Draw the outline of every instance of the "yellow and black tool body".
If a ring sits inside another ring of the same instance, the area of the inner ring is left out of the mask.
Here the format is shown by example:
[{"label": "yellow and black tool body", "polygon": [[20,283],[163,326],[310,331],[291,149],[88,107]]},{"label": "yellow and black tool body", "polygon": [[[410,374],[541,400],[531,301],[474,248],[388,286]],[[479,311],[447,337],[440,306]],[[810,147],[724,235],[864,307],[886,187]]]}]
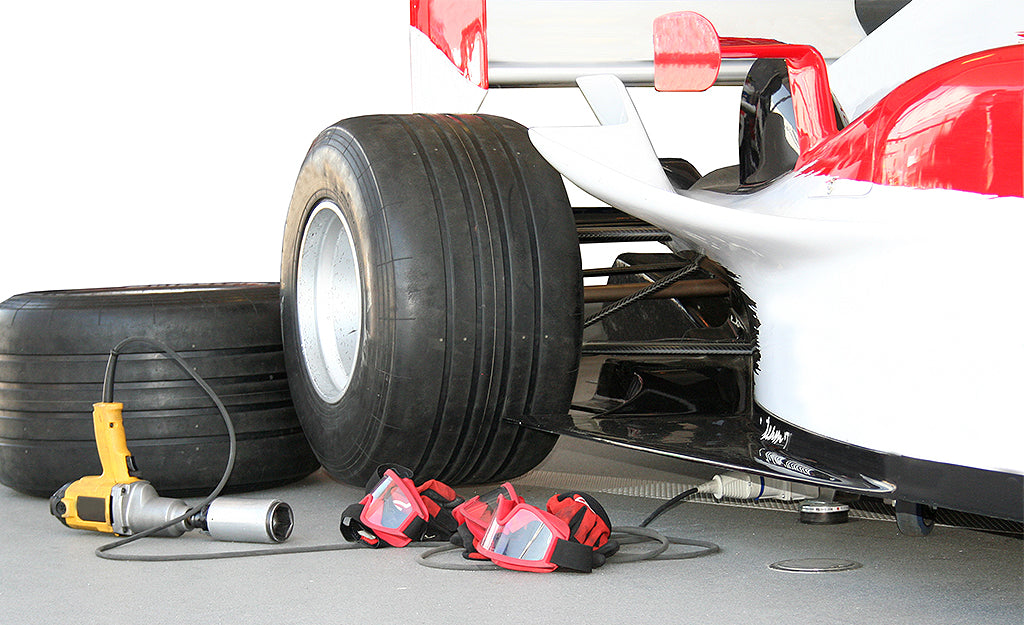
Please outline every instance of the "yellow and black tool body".
[{"label": "yellow and black tool body", "polygon": [[151,535],[176,537],[192,529],[199,529],[220,540],[275,543],[287,540],[294,522],[291,507],[278,500],[252,500],[233,497],[219,497],[196,509],[191,509],[183,500],[161,497],[150,483],[138,477],[134,458],[128,449],[122,417],[123,404],[114,402],[100,402],[93,405],[94,431],[102,468],[102,475],[83,477],[62,487],[50,499],[50,512],[68,527],[91,530],[126,536],[151,531]]},{"label": "yellow and black tool body", "polygon": [[55,493],[51,500],[51,512],[68,527],[111,533],[116,533],[113,525],[111,501],[113,491],[141,481],[137,476],[137,469],[133,456],[128,450],[122,416],[123,404],[101,402],[93,405],[93,421],[95,438],[102,468],[102,474],[98,476],[86,476],[66,485]]}]

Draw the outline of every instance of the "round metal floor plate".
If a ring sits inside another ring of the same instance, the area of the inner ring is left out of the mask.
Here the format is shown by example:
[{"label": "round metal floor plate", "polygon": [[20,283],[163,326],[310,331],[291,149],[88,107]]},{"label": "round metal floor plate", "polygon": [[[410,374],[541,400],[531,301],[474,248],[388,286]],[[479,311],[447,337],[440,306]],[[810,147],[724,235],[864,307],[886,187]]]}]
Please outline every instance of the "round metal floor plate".
[{"label": "round metal floor plate", "polygon": [[806,559],[796,559],[780,561],[769,565],[769,568],[782,571],[804,573],[817,573],[846,571],[861,568],[862,564],[851,560],[824,558],[808,558]]}]

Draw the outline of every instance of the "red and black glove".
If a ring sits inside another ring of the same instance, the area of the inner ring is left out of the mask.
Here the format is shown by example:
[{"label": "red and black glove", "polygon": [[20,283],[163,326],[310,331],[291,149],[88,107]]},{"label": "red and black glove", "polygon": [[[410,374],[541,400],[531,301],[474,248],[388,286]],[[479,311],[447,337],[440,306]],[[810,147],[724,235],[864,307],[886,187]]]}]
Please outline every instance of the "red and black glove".
[{"label": "red and black glove", "polygon": [[452,515],[452,511],[464,501],[451,487],[437,480],[430,480],[416,487],[430,516],[427,530],[420,540],[427,541],[447,541],[455,532],[459,524]]},{"label": "red and black glove", "polygon": [[552,496],[547,503],[547,510],[567,523],[570,529],[572,538],[577,542],[597,548],[603,546],[609,538],[611,533],[611,525],[608,515],[601,505],[589,494],[581,492],[568,492]]},{"label": "red and black glove", "polygon": [[617,552],[619,546],[616,541],[610,540],[612,524],[607,513],[598,501],[588,493],[575,491],[554,495],[547,501],[547,510],[568,524],[572,541],[592,547],[594,554],[593,567],[602,566],[607,558]]}]

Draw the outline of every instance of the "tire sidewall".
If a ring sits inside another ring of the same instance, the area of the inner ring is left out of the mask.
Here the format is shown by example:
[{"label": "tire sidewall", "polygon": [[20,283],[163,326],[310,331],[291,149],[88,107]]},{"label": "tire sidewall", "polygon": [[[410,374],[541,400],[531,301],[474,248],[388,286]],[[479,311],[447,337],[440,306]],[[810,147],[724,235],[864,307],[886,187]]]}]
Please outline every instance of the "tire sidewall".
[{"label": "tire sidewall", "polygon": [[[367,156],[352,135],[341,128],[334,127],[321,134],[311,148],[299,172],[286,221],[281,276],[281,301],[282,336],[291,392],[301,423],[315,454],[330,472],[348,473],[358,469],[351,465],[360,461],[356,456],[349,459],[334,457],[334,450],[344,447],[356,449],[370,445],[379,434],[372,426],[381,422],[365,417],[380,411],[369,399],[383,396],[390,367],[388,346],[394,342],[394,324],[374,311],[388,310],[392,290],[389,286],[387,236],[381,237],[379,219],[382,215],[382,202]],[[298,314],[297,291],[298,263],[305,228],[314,210],[322,201],[331,201],[338,207],[350,229],[360,281],[362,337],[354,361],[348,386],[337,402],[326,402],[317,391],[302,353]],[[331,441],[344,441],[346,445],[332,445]]]}]

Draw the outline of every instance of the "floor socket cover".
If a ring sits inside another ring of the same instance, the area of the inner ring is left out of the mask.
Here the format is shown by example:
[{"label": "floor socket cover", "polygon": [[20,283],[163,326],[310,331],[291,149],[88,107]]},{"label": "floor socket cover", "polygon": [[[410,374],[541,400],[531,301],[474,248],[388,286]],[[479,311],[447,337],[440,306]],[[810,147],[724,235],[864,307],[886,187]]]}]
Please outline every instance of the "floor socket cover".
[{"label": "floor socket cover", "polygon": [[816,573],[846,571],[861,568],[862,564],[851,560],[824,558],[808,558],[806,559],[796,559],[780,561],[769,565],[769,568],[780,571],[806,573]]}]

